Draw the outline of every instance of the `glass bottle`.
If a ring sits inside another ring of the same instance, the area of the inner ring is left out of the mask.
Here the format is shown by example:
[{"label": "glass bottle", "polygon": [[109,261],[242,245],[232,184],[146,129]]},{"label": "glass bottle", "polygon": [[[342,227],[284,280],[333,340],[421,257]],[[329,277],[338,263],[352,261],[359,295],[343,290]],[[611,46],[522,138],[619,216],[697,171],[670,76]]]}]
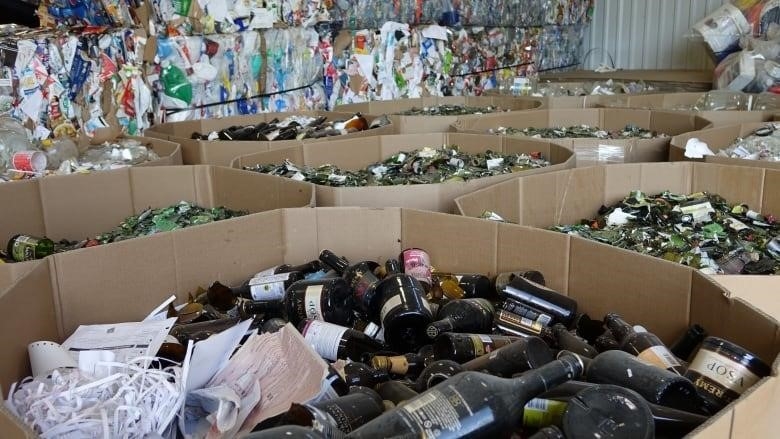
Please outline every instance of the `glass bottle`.
[{"label": "glass bottle", "polygon": [[517,277],[522,277],[530,280],[540,285],[546,285],[546,281],[543,274],[536,270],[522,269],[517,271],[499,273],[494,280],[495,290],[497,295],[501,295],[505,286]]},{"label": "glass bottle", "polygon": [[296,425],[284,425],[253,432],[245,436],[245,439],[276,439],[282,437],[288,439],[329,439],[319,431],[317,431],[309,427],[305,427]]},{"label": "glass bottle", "polygon": [[696,349],[708,335],[705,329],[701,326],[697,324],[692,324],[686,331],[677,341],[670,346],[670,351],[678,358],[687,361]]},{"label": "glass bottle", "polygon": [[350,328],[318,320],[306,319],[299,324],[299,329],[304,338],[314,349],[317,353],[325,359],[332,361],[339,359],[350,359],[358,362],[364,354],[373,354],[382,348],[382,344],[362,333]]},{"label": "glass bottle", "polygon": [[452,377],[465,370],[460,364],[450,360],[436,360],[429,364],[420,374],[415,382],[415,387],[417,392],[422,392]]},{"label": "glass bottle", "polygon": [[437,360],[448,359],[462,364],[478,357],[492,352],[501,347],[522,339],[517,337],[497,335],[475,334],[443,333],[433,342],[434,356]]},{"label": "glass bottle", "polygon": [[429,254],[425,250],[418,248],[407,248],[400,253],[398,259],[400,263],[402,272],[407,274],[413,277],[420,282],[426,291],[430,290],[433,284],[432,275],[431,259]]},{"label": "glass bottle", "polygon": [[365,387],[353,387],[348,394],[337,398],[304,404],[293,403],[290,409],[279,418],[279,425],[292,424],[310,427],[321,432],[327,438],[337,439],[342,437],[342,433],[348,433],[380,415],[384,410],[382,399],[375,391]]},{"label": "glass bottle", "polygon": [[669,350],[666,346],[656,335],[646,331],[638,331],[615,313],[611,313],[606,315],[604,322],[620,345],[621,349],[661,368],[666,369],[678,374],[683,374],[685,370],[674,355]]},{"label": "glass bottle", "polygon": [[304,279],[304,273],[297,271],[284,271],[276,274],[270,274],[262,272],[257,274],[250,279],[246,281],[240,286],[232,289],[236,296],[258,301],[261,300],[283,300],[285,296],[285,292],[291,285],[300,280]]},{"label": "glass bottle", "polygon": [[374,356],[371,361],[371,364],[375,369],[398,375],[408,376],[416,378],[422,371],[425,367],[425,361],[424,357],[416,353],[407,353],[407,354],[395,356]]},{"label": "glass bottle", "polygon": [[[352,290],[355,302],[364,313],[378,307],[373,301],[379,298],[375,295],[374,287],[379,281],[373,270],[379,265],[372,261],[364,261],[350,265],[346,259],[337,256],[329,250],[323,250],[319,256],[320,261],[332,268],[342,277],[345,279]],[[376,323],[380,321],[371,319]]]},{"label": "glass bottle", "polygon": [[439,309],[437,317],[438,320],[431,323],[426,329],[426,333],[429,338],[434,339],[441,333],[446,332],[490,333],[493,325],[494,309],[493,305],[488,301],[484,299],[460,299],[450,301],[445,304]]},{"label": "glass bottle", "polygon": [[11,237],[7,245],[7,253],[9,257],[18,262],[30,261],[44,258],[54,253],[54,242],[48,238],[44,237],[37,237],[29,235],[18,234]]},{"label": "glass bottle", "polygon": [[296,282],[287,289],[285,296],[285,304],[286,312],[289,322],[296,326],[304,319],[312,319],[321,320],[343,326],[352,326],[354,319],[353,309],[354,305],[352,293],[347,284],[342,278],[332,278],[317,280],[304,280]]},{"label": "glass bottle", "polygon": [[381,396],[383,400],[391,401],[397,406],[404,402],[414,398],[419,394],[407,385],[400,381],[392,380],[393,381],[388,381],[381,384],[377,387],[377,393]]},{"label": "glass bottle", "polygon": [[598,351],[581,338],[567,330],[566,327],[559,323],[557,323],[550,328],[558,349],[570,351],[576,354],[589,358],[594,358],[598,353]]},{"label": "glass bottle", "polygon": [[388,381],[390,378],[387,371],[377,368],[370,367],[364,363],[358,362],[349,362],[344,367],[345,381],[351,386],[359,386],[372,388],[381,383]]},{"label": "glass bottle", "polygon": [[553,317],[554,322],[562,323],[567,327],[571,326],[577,312],[577,301],[544,286],[523,277],[516,277],[506,285],[500,294],[504,298],[509,298],[538,310]]},{"label": "glass bottle", "polygon": [[385,413],[347,436],[354,438],[385,437],[402,432],[419,437],[481,437],[500,436],[516,427],[522,418],[523,408],[527,402],[539,394],[556,385],[580,377],[584,367],[577,357],[565,356],[514,379],[500,378],[478,372],[464,372],[426,391],[398,408]]},{"label": "glass bottle", "polygon": [[477,274],[457,274],[445,273],[434,271],[432,275],[432,282],[435,288],[440,289],[443,296],[452,300],[468,298],[494,298],[492,284],[489,278],[483,275]]},{"label": "glass bottle", "polygon": [[616,438],[620,437],[642,439],[654,439],[655,433],[653,415],[646,401],[636,392],[626,388],[613,385],[598,385],[579,391],[568,403],[561,422],[566,439],[605,438]]},{"label": "glass bottle", "polygon": [[432,313],[425,297],[425,292],[421,284],[413,276],[406,274],[394,273],[388,270],[388,275],[376,285],[376,296],[380,298],[382,304],[379,313],[379,317],[383,330],[383,335],[387,345],[400,352],[408,352],[416,350],[427,342],[426,334],[426,328],[432,321]]},{"label": "glass bottle", "polygon": [[465,370],[482,371],[500,377],[510,377],[515,374],[540,367],[554,360],[553,352],[541,338],[530,336],[532,337],[523,338],[467,362],[462,365]]}]

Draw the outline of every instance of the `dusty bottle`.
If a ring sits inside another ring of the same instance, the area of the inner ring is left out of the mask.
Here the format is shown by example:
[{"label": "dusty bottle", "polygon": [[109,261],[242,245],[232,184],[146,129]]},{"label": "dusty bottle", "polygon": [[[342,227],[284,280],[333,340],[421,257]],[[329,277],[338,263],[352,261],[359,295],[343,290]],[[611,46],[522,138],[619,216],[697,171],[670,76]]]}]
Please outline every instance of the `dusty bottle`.
[{"label": "dusty bottle", "polygon": [[611,331],[607,329],[603,334],[597,337],[594,342],[594,347],[600,352],[611,350],[620,350],[620,345],[615,339]]},{"label": "dusty bottle", "polygon": [[7,245],[7,253],[9,257],[18,262],[40,259],[44,258],[54,253],[54,242],[48,238],[44,237],[36,237],[29,235],[18,234],[11,237]]},{"label": "dusty bottle", "polygon": [[296,326],[304,319],[313,319],[325,321],[343,326],[352,326],[354,319],[353,309],[354,305],[352,293],[347,284],[342,278],[332,278],[317,280],[304,280],[296,282],[288,288],[285,297],[285,304],[286,312],[289,322]]},{"label": "dusty bottle", "polygon": [[429,338],[434,339],[440,334],[444,332],[489,333],[491,332],[495,310],[490,302],[484,299],[462,299],[449,301],[440,308],[437,316],[438,320],[431,323],[426,329],[426,333]]},{"label": "dusty bottle", "polygon": [[522,337],[529,336],[536,336],[541,337],[547,342],[552,345],[555,341],[550,329],[539,322],[520,316],[506,310],[502,309],[495,314],[494,323],[499,330],[504,333]]},{"label": "dusty bottle", "polygon": [[397,375],[401,375],[413,377],[417,377],[425,367],[425,358],[417,353],[409,353],[404,355],[392,356],[374,356],[371,361],[371,365],[377,370],[383,371]]},{"label": "dusty bottle", "polygon": [[552,387],[568,380],[577,378],[583,373],[583,364],[575,357],[566,356],[514,379],[500,378],[478,372],[464,372],[426,391],[399,408],[387,412],[347,436],[355,438],[385,437],[394,433],[404,432],[417,437],[488,437],[492,435],[502,435],[518,426],[526,403],[537,395]]},{"label": "dusty bottle", "polygon": [[438,360],[429,364],[420,374],[415,383],[416,392],[422,392],[452,377],[465,370],[460,364],[450,360]]},{"label": "dusty bottle", "polygon": [[521,269],[516,271],[499,273],[494,280],[495,290],[497,295],[501,295],[505,286],[517,277],[523,277],[532,281],[540,285],[546,285],[546,281],[543,274],[537,270]]},{"label": "dusty bottle", "polygon": [[399,381],[394,380],[392,381],[388,381],[381,384],[377,387],[377,393],[381,396],[383,400],[391,401],[397,406],[404,402],[414,398],[418,395],[418,393],[405,384]]},{"label": "dusty bottle", "polygon": [[570,351],[576,354],[589,358],[593,358],[599,353],[596,349],[589,345],[586,341],[567,330],[563,325],[558,323],[554,325],[550,328],[559,349]]},{"label": "dusty bottle", "polygon": [[282,437],[289,439],[329,439],[319,431],[313,430],[312,428],[295,425],[284,425],[250,433],[244,437],[247,439],[276,439]]},{"label": "dusty bottle", "polygon": [[[337,256],[329,250],[323,250],[319,256],[320,261],[334,269],[348,284],[352,290],[355,303],[365,312],[376,310],[379,306],[373,301],[377,299],[374,288],[379,281],[373,270],[379,265],[372,261],[363,261],[352,265],[345,259]],[[378,316],[374,313],[371,320],[379,324]]]},{"label": "dusty bottle", "polygon": [[[599,354],[591,362],[587,371],[587,380],[594,383],[619,385],[634,390],[650,402],[681,410],[697,413],[702,413],[704,408],[702,401],[698,396],[694,384],[688,379],[666,369],[663,369],[642,360],[624,351],[610,350]],[[630,374],[625,372],[631,370]]]},{"label": "dusty bottle", "polygon": [[558,426],[550,425],[539,430],[527,438],[530,439],[567,439],[564,434]]},{"label": "dusty bottle", "polygon": [[383,329],[383,334],[386,344],[397,351],[404,352],[414,351],[427,342],[426,329],[433,319],[431,310],[425,298],[425,292],[419,281],[409,274],[394,273],[388,269],[388,275],[375,286],[376,295],[382,304],[379,313],[379,320]]},{"label": "dusty bottle", "polygon": [[475,334],[445,333],[437,337],[433,344],[434,356],[437,360],[446,359],[460,363],[464,363],[491,352],[501,347],[521,339],[518,337],[495,335]]},{"label": "dusty bottle", "polygon": [[372,388],[381,383],[388,381],[390,378],[387,371],[370,367],[362,362],[351,362],[344,365],[345,381],[351,386],[360,386]]},{"label": "dusty bottle", "polygon": [[544,286],[523,277],[516,277],[504,287],[500,295],[502,298],[509,298],[541,311],[553,317],[553,321],[561,323],[568,327],[572,324],[577,312],[577,302],[572,299]]},{"label": "dusty bottle", "polygon": [[178,340],[182,345],[186,346],[189,341],[197,342],[205,339],[215,334],[223,331],[234,326],[239,323],[240,318],[236,317],[230,317],[217,320],[213,320],[183,325],[176,325],[171,329],[170,334]]},{"label": "dusty bottle", "polygon": [[653,416],[649,406],[639,394],[629,389],[613,385],[599,385],[578,392],[568,403],[562,419],[562,426],[566,439],[604,438],[647,439],[653,439],[655,435]]},{"label": "dusty bottle", "polygon": [[465,370],[486,372],[499,377],[510,377],[518,373],[537,368],[554,360],[553,353],[545,342],[541,338],[530,336],[532,337],[523,338],[467,362],[462,365]]},{"label": "dusty bottle", "polygon": [[670,346],[670,350],[676,357],[685,361],[689,360],[695,350],[708,335],[705,329],[701,326],[697,324],[692,324],[686,331],[675,343]]},{"label": "dusty bottle", "polygon": [[621,349],[661,368],[666,369],[678,374],[683,374],[685,370],[674,355],[669,350],[663,342],[656,335],[646,331],[638,331],[615,313],[610,313],[605,317],[604,322],[620,345]]},{"label": "dusty bottle", "polygon": [[348,433],[380,415],[384,409],[381,397],[374,391],[365,387],[354,387],[347,395],[336,398],[307,404],[292,404],[291,408],[279,418],[279,425],[292,424],[310,427],[321,432],[326,438],[339,438],[343,436],[339,433]]},{"label": "dusty bottle", "polygon": [[317,353],[325,359],[332,361],[339,359],[350,359],[358,362],[364,354],[374,354],[382,348],[382,344],[362,333],[350,328],[322,321],[309,319],[302,321],[299,325],[299,330],[308,344],[312,346]]}]

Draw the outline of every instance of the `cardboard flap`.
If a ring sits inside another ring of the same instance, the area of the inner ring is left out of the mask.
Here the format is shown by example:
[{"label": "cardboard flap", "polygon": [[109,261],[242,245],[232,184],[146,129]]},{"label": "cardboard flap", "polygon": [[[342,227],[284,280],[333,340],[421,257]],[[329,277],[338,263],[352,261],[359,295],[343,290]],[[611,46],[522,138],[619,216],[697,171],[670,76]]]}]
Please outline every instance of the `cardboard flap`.
[{"label": "cardboard flap", "polygon": [[[129,173],[130,183],[128,188],[132,198],[132,214],[139,214],[149,207],[158,208],[175,204],[181,201],[185,201],[209,207],[212,200],[208,190],[209,182],[204,167],[174,166],[161,168],[132,168]],[[102,230],[102,232],[116,226],[124,217],[114,217],[114,221],[111,226]]]},{"label": "cardboard flap", "polygon": [[[692,165],[688,163],[644,163],[640,164],[629,164],[617,166],[608,166],[604,168],[605,176],[604,185],[600,192],[604,197],[601,203],[605,205],[611,205],[624,199],[631,191],[638,190],[654,195],[668,190],[674,193],[683,194],[691,193],[692,189],[693,174]],[[594,205],[588,219],[596,214],[598,205]]]},{"label": "cardboard flap", "polygon": [[313,184],[269,175],[221,167],[201,167],[210,171],[211,179],[212,198],[210,202],[211,207],[226,206],[235,210],[243,210],[249,212],[261,212],[274,209],[295,207],[314,206],[315,192]]},{"label": "cardboard flap", "polygon": [[772,199],[777,197],[776,191],[770,186],[765,186],[765,171],[760,168],[694,163],[692,167],[694,177],[691,192],[705,191],[719,195],[731,203],[744,203],[759,211],[763,210],[764,191],[766,190],[773,193]]}]

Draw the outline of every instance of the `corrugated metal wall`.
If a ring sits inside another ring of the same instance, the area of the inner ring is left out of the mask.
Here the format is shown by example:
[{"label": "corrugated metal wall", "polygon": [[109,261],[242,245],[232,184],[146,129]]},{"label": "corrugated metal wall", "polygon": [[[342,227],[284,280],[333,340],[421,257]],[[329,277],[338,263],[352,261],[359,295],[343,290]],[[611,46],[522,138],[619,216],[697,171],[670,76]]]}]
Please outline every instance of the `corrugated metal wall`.
[{"label": "corrugated metal wall", "polygon": [[609,53],[613,57],[615,67],[627,69],[711,69],[712,65],[701,42],[689,41],[685,36],[695,23],[729,0],[595,0],[593,20],[586,33],[583,50],[584,55],[591,51],[585,60],[584,68],[592,69],[603,63],[609,65]]}]

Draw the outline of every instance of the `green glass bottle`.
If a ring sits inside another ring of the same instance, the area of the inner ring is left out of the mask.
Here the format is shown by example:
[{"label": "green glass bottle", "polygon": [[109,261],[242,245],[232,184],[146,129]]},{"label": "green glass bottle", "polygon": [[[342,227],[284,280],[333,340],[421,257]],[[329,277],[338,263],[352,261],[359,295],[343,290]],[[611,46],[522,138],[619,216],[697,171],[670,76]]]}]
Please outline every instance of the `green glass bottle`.
[{"label": "green glass bottle", "polygon": [[48,238],[44,237],[36,237],[29,235],[18,234],[12,237],[9,241],[7,247],[7,254],[15,261],[20,262],[41,259],[54,253],[54,242]]}]

